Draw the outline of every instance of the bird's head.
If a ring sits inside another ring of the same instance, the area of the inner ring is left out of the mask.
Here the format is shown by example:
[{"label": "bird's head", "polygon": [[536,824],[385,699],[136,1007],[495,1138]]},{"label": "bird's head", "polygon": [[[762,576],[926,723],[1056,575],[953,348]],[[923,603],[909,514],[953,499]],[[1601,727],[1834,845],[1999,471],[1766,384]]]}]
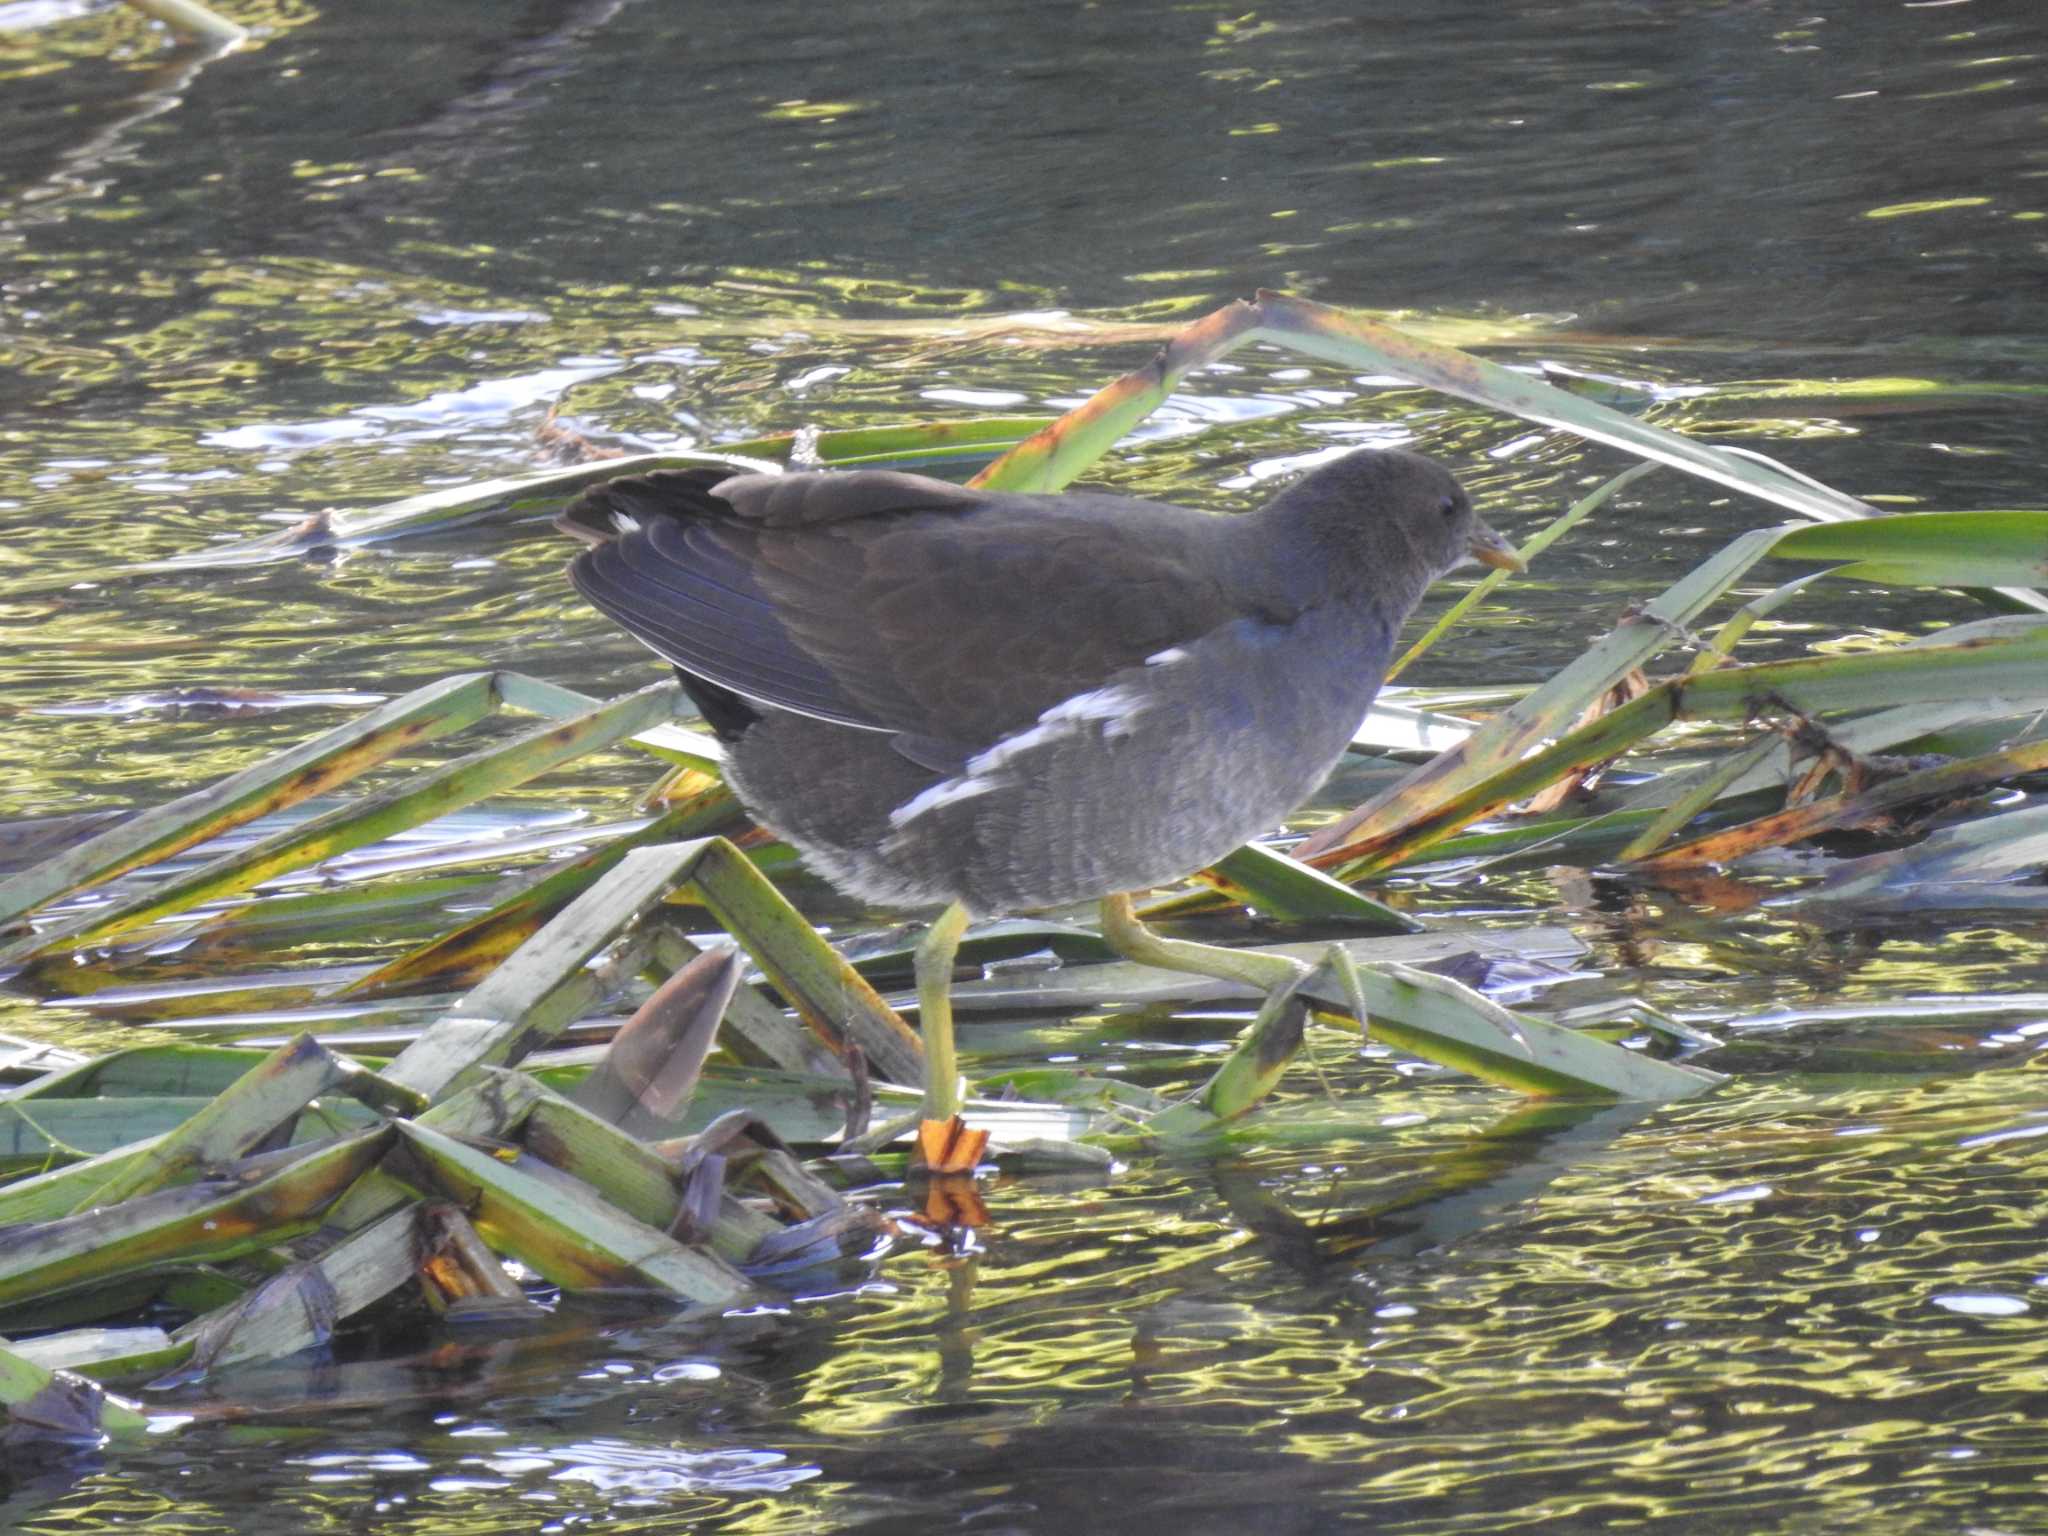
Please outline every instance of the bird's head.
[{"label": "bird's head", "polygon": [[1475,514],[1469,495],[1447,468],[1433,459],[1400,449],[1361,449],[1319,466],[1276,498],[1260,515],[1279,537],[1300,539],[1327,568],[1319,574],[1337,588],[1378,592],[1404,614],[1439,576],[1473,562],[1516,571],[1527,568],[1513,546]]}]

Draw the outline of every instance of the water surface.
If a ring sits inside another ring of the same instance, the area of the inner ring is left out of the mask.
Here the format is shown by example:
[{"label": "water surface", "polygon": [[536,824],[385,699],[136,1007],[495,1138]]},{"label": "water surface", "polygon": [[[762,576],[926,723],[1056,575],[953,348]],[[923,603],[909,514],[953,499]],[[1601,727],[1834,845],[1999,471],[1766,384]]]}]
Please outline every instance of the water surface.
[{"label": "water surface", "polygon": [[[106,568],[535,463],[545,414],[618,447],[715,444],[773,430],[1061,408],[1147,355],[1151,342],[1073,338],[1029,316],[1173,324],[1262,285],[1403,315],[1527,364],[1547,359],[1624,381],[1662,421],[1739,442],[1892,508],[2039,506],[2048,343],[2048,15],[2033,0],[1811,5],[1698,3],[1167,5],[800,6],[252,4],[261,46],[202,67],[127,12],[30,0],[0,10],[0,560],[25,586],[0,601],[7,819],[150,804],[320,730],[360,702],[226,711],[166,704],[173,689],[389,695],[463,669],[509,666],[601,694],[650,680],[647,658],[571,596],[543,530],[498,524],[295,565],[114,582]],[[1339,1113],[1306,1076],[1229,1151],[1142,1160],[1104,1185],[1002,1184],[983,1251],[963,1259],[902,1250],[849,1291],[714,1325],[566,1307],[548,1337],[466,1340],[393,1367],[376,1347],[167,1400],[202,1420],[137,1455],[5,1466],[0,1525],[25,1530],[850,1530],[909,1521],[979,1530],[1320,1530],[1356,1519],[1393,1531],[2048,1529],[2040,1027],[2048,1008],[1951,1015],[1939,998],[2048,992],[2042,909],[1869,920],[1706,904],[1526,866],[1395,885],[1394,898],[1431,914],[1572,923],[1604,981],[1705,1021],[1916,996],[1938,999],[1888,1021],[1825,1016],[1723,1031],[1728,1091],[1640,1117],[1528,1126],[1497,1092],[1324,1044]],[[1332,443],[1407,441],[1452,461],[1511,535],[1620,466],[1616,456],[1325,365],[1251,352],[1193,378],[1150,440],[1104,462],[1105,484],[1227,509]],[[1767,510],[1656,475],[1431,657],[1418,684],[1532,683]],[[1153,1082],[1192,1078],[1229,1019],[991,1028],[976,1066],[1034,1062],[1078,1048]],[[1828,589],[1754,638],[1756,658],[1914,634],[1972,613],[1960,597]],[[619,757],[506,798],[506,815],[620,814],[643,770]],[[0,1029],[104,1044],[104,1018],[12,998]],[[274,959],[363,959],[405,942],[396,929]]]}]

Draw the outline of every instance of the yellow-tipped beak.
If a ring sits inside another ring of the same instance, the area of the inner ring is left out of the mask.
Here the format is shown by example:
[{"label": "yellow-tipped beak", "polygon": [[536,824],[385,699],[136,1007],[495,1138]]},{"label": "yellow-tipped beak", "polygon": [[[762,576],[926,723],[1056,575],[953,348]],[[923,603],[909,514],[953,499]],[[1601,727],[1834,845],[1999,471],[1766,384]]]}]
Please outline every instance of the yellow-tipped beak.
[{"label": "yellow-tipped beak", "polygon": [[1502,535],[1480,522],[1474,528],[1468,548],[1472,557],[1492,568],[1520,573],[1527,571],[1526,563],[1520,553]]}]

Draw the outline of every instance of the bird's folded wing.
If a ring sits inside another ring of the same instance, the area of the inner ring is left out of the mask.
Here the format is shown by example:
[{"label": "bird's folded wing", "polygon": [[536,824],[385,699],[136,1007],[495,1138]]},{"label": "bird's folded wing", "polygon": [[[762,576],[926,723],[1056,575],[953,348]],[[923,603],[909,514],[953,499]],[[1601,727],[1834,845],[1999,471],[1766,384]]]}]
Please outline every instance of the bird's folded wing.
[{"label": "bird's folded wing", "polygon": [[[620,500],[638,527],[577,557],[571,575],[584,595],[669,661],[757,701],[857,727],[891,732],[921,744],[918,760],[963,757],[1124,670],[1242,616],[1222,589],[1208,518],[1105,495],[1061,497],[1056,513],[1040,498],[984,494],[892,471],[743,478],[717,487],[732,508],[693,506],[666,517],[646,487]],[[669,489],[701,503],[709,494],[697,484]]]}]

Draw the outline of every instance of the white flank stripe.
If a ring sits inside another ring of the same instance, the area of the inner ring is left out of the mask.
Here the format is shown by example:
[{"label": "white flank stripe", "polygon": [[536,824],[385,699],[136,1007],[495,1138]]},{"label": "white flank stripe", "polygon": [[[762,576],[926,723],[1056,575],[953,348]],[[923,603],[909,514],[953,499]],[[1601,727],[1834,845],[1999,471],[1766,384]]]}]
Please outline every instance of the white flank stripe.
[{"label": "white flank stripe", "polygon": [[1135,717],[1150,706],[1149,701],[1128,686],[1110,685],[1071,697],[1042,713],[1034,725],[1003,738],[968,761],[965,772],[932,785],[890,812],[890,824],[898,828],[942,806],[985,794],[1018,782],[1009,767],[1022,754],[1081,731],[1088,721],[1104,721],[1103,736],[1113,738],[1131,734]]},{"label": "white flank stripe", "polygon": [[1182,647],[1173,646],[1147,657],[1143,663],[1147,666],[1165,666],[1188,659],[1189,652]]},{"label": "white flank stripe", "polygon": [[982,776],[971,774],[943,780],[926,788],[910,800],[890,812],[889,820],[892,826],[900,828],[916,818],[950,803],[982,795],[1001,786],[1002,780],[996,777]]},{"label": "white flank stripe", "polygon": [[1020,754],[1058,738],[1078,733],[1085,721],[1106,720],[1105,736],[1130,735],[1132,719],[1148,707],[1148,701],[1127,686],[1111,685],[1076,695],[1043,712],[1032,727],[1003,739],[969,761],[968,770],[973,777],[995,775]]}]

